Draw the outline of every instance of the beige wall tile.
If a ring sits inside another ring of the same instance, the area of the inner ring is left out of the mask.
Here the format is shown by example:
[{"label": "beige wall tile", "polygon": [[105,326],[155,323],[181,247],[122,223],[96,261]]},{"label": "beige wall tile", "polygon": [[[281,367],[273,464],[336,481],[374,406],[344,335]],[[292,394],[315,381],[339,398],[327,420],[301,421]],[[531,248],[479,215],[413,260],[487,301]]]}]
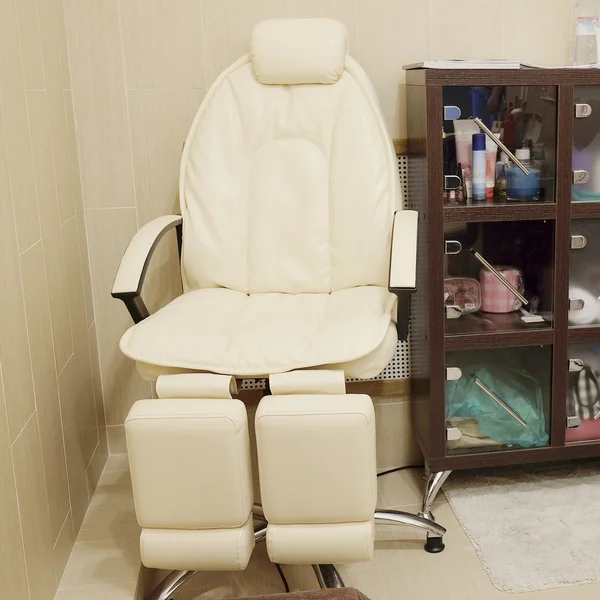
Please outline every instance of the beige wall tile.
[{"label": "beige wall tile", "polygon": [[411,422],[410,407],[410,402],[396,402],[392,403],[375,405],[375,410],[377,433],[377,470],[385,470],[397,467],[422,464],[422,457],[415,440]]},{"label": "beige wall tile", "polygon": [[65,442],[68,476],[69,480],[73,523],[75,535],[79,530],[89,503],[87,477],[87,471],[88,463],[85,458],[84,454],[87,443],[83,438],[87,431],[79,413],[81,400],[87,402],[81,381],[78,362],[74,354],[58,377],[59,392],[61,404]]},{"label": "beige wall tile", "polygon": [[121,18],[127,88],[206,88],[206,83],[203,47],[202,22],[202,6],[199,0],[179,0],[175,2],[166,2],[162,0],[120,0]]},{"label": "beige wall tile", "polygon": [[[95,492],[99,481],[106,464],[108,453],[106,442],[102,445],[98,444],[87,469],[88,494],[91,499]],[[101,433],[106,441],[106,433],[104,428]]]},{"label": "beige wall tile", "polygon": [[125,82],[117,0],[65,0],[67,27],[73,82],[81,174],[84,193],[84,201],[87,208],[135,206],[135,204],[125,87]]},{"label": "beige wall tile", "polygon": [[34,169],[27,110],[24,90],[5,90],[0,93],[0,99],[4,125],[11,186],[14,202],[14,214],[19,252],[23,252],[41,238],[41,234],[35,180],[32,175]]},{"label": "beige wall tile", "polygon": [[44,66],[42,56],[41,39],[36,0],[18,0],[15,4],[18,19],[19,33],[25,83],[25,88],[31,90],[39,90],[45,88]]},{"label": "beige wall tile", "polygon": [[43,465],[37,417],[35,414],[27,424],[12,446],[14,466],[25,555],[31,600],[52,600],[56,587],[53,557],[52,552],[55,540],[51,533],[46,496]]},{"label": "beige wall tile", "polygon": [[48,113],[51,132],[53,153],[55,169],[60,223],[63,223],[75,214],[75,202],[81,202],[81,192],[77,162],[77,149],[73,147],[74,139],[70,136],[67,127],[64,91],[47,92],[48,106]]},{"label": "beige wall tile", "polygon": [[96,418],[99,430],[99,441],[101,453],[106,454],[107,452],[106,421],[103,396],[98,351],[96,328],[94,323],[88,331],[94,391],[94,395],[96,410]]},{"label": "beige wall tile", "polygon": [[125,431],[123,425],[107,426],[107,431],[109,451],[111,455],[127,454],[127,449]]},{"label": "beige wall tile", "polygon": [[84,462],[87,468],[98,443],[98,432],[94,394],[94,387],[89,346],[88,330],[86,319],[82,284],[81,279],[81,267],[77,221],[75,217],[61,225],[62,242],[65,261],[70,316],[72,325],[74,345],[74,359],[76,364],[79,381],[79,396],[77,416]]},{"label": "beige wall tile", "polygon": [[97,322],[98,345],[107,425],[122,424],[126,415],[134,401],[147,396],[149,390],[137,373],[134,362],[122,355],[118,345],[121,336],[132,324],[131,319],[123,304],[110,296],[110,291],[122,256],[137,229],[135,209],[100,209],[86,211],[86,223],[87,227],[91,269],[94,274],[92,283]]},{"label": "beige wall tile", "polygon": [[0,299],[0,360],[4,375],[4,388],[10,435],[10,439],[14,440],[33,412],[35,407],[30,361],[19,264],[18,260],[9,176],[2,123],[0,118],[0,199],[0,270],[3,280],[3,290]]},{"label": "beige wall tile", "polygon": [[[458,2],[449,2],[445,0],[431,0],[432,48],[432,59],[470,59],[482,56],[486,58],[503,58],[502,31],[502,18],[505,4],[499,3],[490,9],[490,5],[479,0],[462,0]],[[482,26],[482,23],[491,23],[491,26]]]},{"label": "beige wall tile", "polygon": [[38,8],[40,31],[46,83],[46,90],[53,91],[71,88],[66,37],[62,0],[37,0]]},{"label": "beige wall tile", "polygon": [[138,535],[120,540],[119,544],[115,544],[113,540],[89,542],[76,542],[73,549],[70,559],[60,584],[60,589],[86,585],[96,585],[137,579],[140,566],[139,545],[139,537]]},{"label": "beige wall tile", "polygon": [[2,17],[0,20],[0,90],[20,90],[24,89],[23,71],[20,48],[18,25],[18,21],[16,13],[14,0],[0,0],[0,13]]},{"label": "beige wall tile", "polygon": [[[178,187],[179,169],[183,147],[193,120],[204,96],[204,90],[133,90],[128,93],[131,119],[131,134],[138,214],[140,226],[157,217],[168,214],[179,214]],[[159,170],[155,165],[162,165]]]},{"label": "beige wall tile", "polygon": [[[359,40],[358,49],[350,47],[350,52],[360,63],[367,73],[373,84],[378,95],[385,119],[393,137],[406,137],[405,73],[402,69],[403,65],[430,58],[431,36],[431,22],[429,16],[429,2],[412,2],[408,0],[372,0],[368,2],[358,0]],[[410,14],[413,18],[406,18]]]},{"label": "beige wall tile", "polygon": [[55,580],[57,587],[61,579],[75,541],[73,533],[73,527],[71,513],[69,512],[59,536],[56,541],[53,551]]},{"label": "beige wall tile", "polygon": [[249,52],[250,48],[250,39],[253,25],[259,21],[271,18],[278,18],[282,16],[282,0],[202,0],[203,31],[205,43],[205,56],[207,76],[207,84],[210,85],[223,70],[241,56]]},{"label": "beige wall tile", "polygon": [[50,516],[50,522],[53,539],[57,538],[70,508],[69,493],[62,428],[61,413],[55,367],[47,283],[44,263],[43,244],[39,243],[20,256],[26,316],[27,320],[34,386],[40,427],[40,434]]},{"label": "beige wall tile", "polygon": [[353,56],[357,56],[359,47],[359,4],[365,4],[360,0],[282,0],[282,12],[284,17],[303,18],[328,18],[340,21],[345,25],[349,35],[349,42],[350,52]]},{"label": "beige wall tile", "polygon": [[27,100],[31,131],[36,180],[47,277],[49,283],[49,295],[54,341],[54,345],[57,373],[63,368],[73,351],[73,344],[69,314],[60,230],[60,220],[58,206],[56,180],[52,147],[47,96],[46,92],[27,92]]},{"label": "beige wall tile", "polygon": [[[504,56],[508,59],[514,59],[548,65],[561,65],[572,64],[573,3],[562,0],[505,0],[505,5],[503,25],[503,36]],[[534,22],[536,27],[531,27]]]},{"label": "beige wall tile", "polygon": [[1,373],[0,374],[0,490],[2,490],[2,506],[0,512],[0,563],[2,567],[0,571],[0,588],[5,598],[28,599],[27,575],[26,571],[15,481],[13,467],[9,433],[7,423]]}]

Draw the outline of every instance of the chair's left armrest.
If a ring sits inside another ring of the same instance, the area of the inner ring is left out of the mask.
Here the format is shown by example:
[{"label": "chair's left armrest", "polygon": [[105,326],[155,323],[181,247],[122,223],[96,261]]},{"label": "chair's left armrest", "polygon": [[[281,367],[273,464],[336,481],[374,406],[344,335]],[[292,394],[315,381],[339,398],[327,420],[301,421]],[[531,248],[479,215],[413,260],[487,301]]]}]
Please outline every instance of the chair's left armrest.
[{"label": "chair's left armrest", "polygon": [[410,311],[410,295],[416,291],[416,270],[418,223],[418,212],[409,210],[399,210],[394,215],[394,219],[390,265],[389,290],[397,296],[398,300],[397,331],[399,339],[403,341],[407,339],[408,335]]},{"label": "chair's left armrest", "polygon": [[123,256],[112,289],[112,296],[123,301],[130,313],[133,320],[136,324],[150,315],[141,297],[141,292],[144,280],[153,252],[164,235],[175,226],[178,231],[178,242],[181,249],[181,237],[182,217],[178,215],[170,215],[157,218],[143,226],[134,236]]}]

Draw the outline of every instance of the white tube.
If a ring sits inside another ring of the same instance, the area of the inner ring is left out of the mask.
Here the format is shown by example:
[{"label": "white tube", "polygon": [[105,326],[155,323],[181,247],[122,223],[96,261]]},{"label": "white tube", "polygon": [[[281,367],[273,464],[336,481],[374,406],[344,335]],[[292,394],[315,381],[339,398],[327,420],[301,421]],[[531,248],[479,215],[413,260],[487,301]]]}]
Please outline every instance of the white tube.
[{"label": "white tube", "polygon": [[457,162],[461,164],[462,168],[465,186],[465,192],[468,199],[472,199],[472,171],[473,167],[472,156],[472,135],[480,131],[478,127],[473,120],[456,120],[452,123],[454,124]]}]

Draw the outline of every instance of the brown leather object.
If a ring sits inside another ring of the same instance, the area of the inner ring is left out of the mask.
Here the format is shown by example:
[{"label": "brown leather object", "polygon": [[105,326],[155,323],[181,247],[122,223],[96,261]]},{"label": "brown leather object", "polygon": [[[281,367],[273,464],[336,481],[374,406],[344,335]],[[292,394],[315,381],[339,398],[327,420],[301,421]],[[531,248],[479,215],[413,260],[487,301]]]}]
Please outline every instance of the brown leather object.
[{"label": "brown leather object", "polygon": [[355,588],[337,588],[335,589],[329,589],[305,591],[257,596],[237,599],[238,600],[370,600]]}]

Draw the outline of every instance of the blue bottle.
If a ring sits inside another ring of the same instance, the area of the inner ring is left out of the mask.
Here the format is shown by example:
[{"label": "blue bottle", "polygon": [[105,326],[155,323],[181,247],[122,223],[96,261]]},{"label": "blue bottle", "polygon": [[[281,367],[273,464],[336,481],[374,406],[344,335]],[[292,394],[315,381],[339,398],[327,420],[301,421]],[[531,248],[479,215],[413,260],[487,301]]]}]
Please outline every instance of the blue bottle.
[{"label": "blue bottle", "polygon": [[512,162],[508,163],[507,178],[507,188],[508,200],[524,202],[531,201],[537,201],[540,197],[540,178],[541,170],[538,163],[531,160],[530,148],[521,148],[516,151],[515,155],[527,168],[531,172],[527,176],[517,165]]}]

